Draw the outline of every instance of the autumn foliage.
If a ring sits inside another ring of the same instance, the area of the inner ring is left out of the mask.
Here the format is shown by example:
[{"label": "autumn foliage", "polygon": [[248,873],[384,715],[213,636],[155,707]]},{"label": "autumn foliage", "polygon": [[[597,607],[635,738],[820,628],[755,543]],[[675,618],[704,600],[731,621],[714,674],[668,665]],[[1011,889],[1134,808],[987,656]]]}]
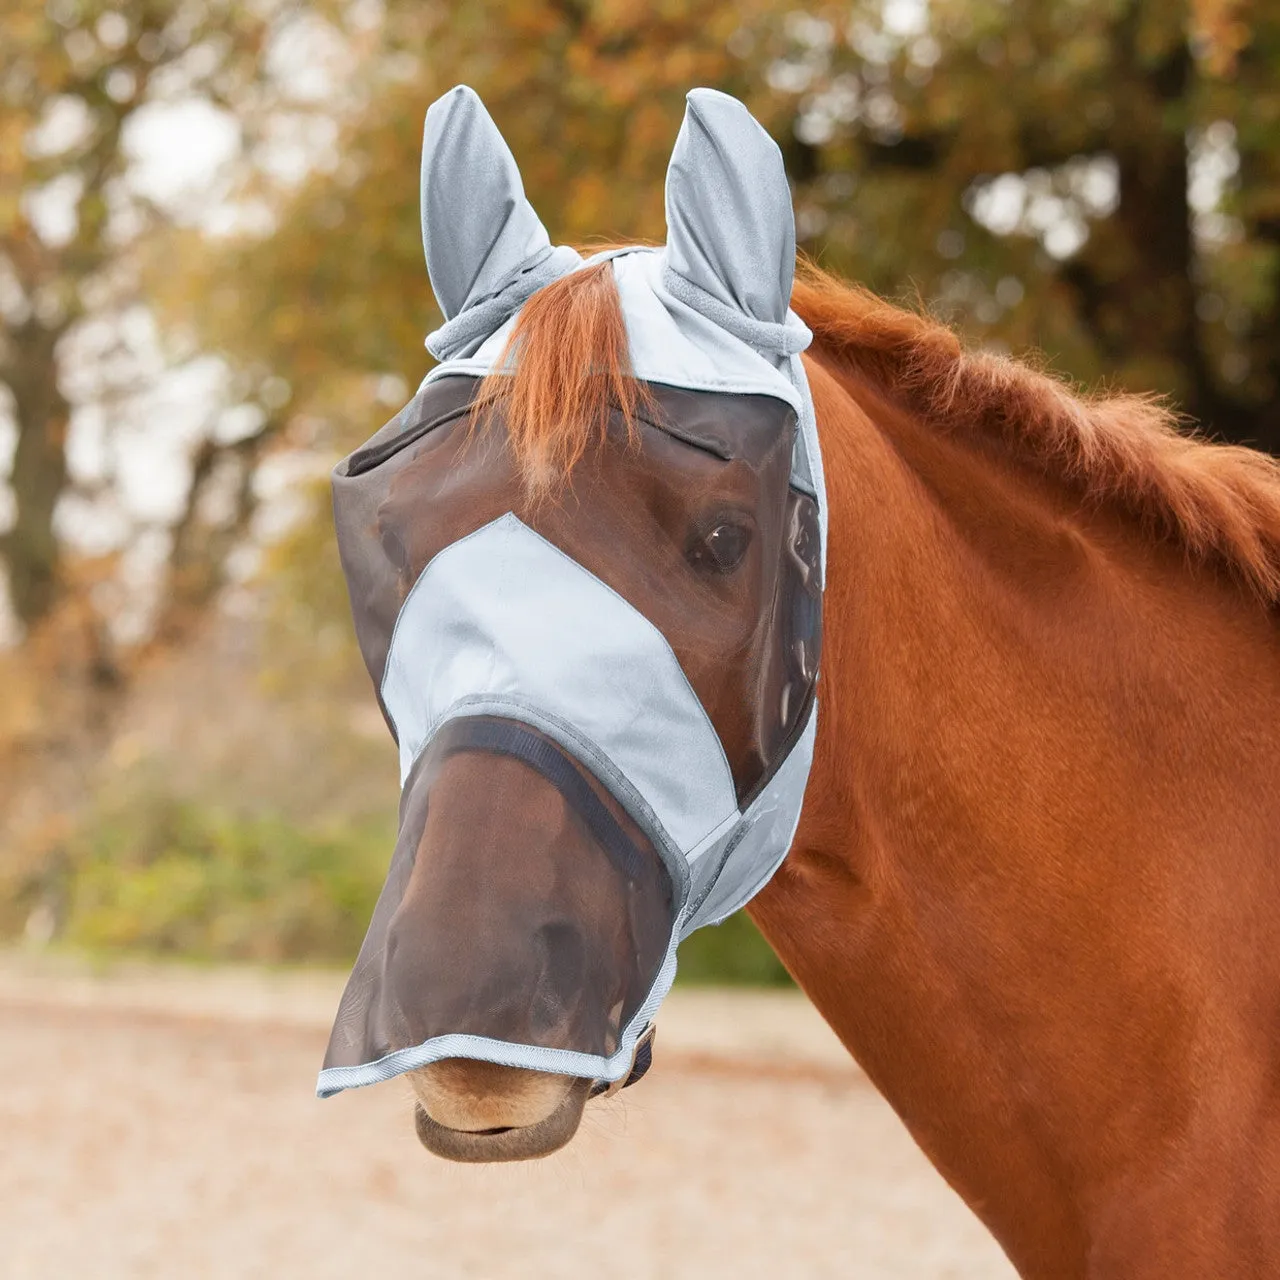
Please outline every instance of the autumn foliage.
[{"label": "autumn foliage", "polygon": [[[852,5],[768,0],[602,0],[250,4],[235,0],[51,0],[5,12],[0,47],[0,558],[4,582],[0,626],[0,869],[24,896],[15,920],[45,897],[103,796],[142,760],[160,793],[181,745],[219,738],[218,708],[195,699],[187,727],[149,738],[139,710],[184,662],[188,687],[218,686],[219,638],[239,637],[240,695],[262,711],[225,757],[242,769],[194,770],[171,788],[257,814],[307,811],[313,794],[289,755],[305,722],[313,756],[382,762],[385,746],[352,709],[366,694],[351,647],[324,499],[324,468],[395,413],[430,365],[422,339],[438,322],[422,259],[417,182],[423,113],[431,100],[459,81],[478,90],[517,155],[529,194],[557,243],[663,239],[663,175],[689,86],[713,85],[741,97],[779,141],[793,182],[800,246],[823,267],[954,324],[988,363],[1033,350],[1069,381],[1162,398],[1209,434],[1280,450],[1280,10],[1253,0],[857,0]],[[219,399],[186,443],[168,514],[143,516],[117,455],[138,434],[159,447],[173,429],[146,389],[212,359],[222,371]],[[169,205],[136,182],[143,126],[195,104],[218,118],[236,143],[202,197]],[[610,376],[578,385],[582,403],[547,406],[533,377],[509,387],[532,474],[567,461],[543,455],[547,412],[569,413],[628,395],[618,334],[606,334]],[[608,311],[579,307],[604,276],[535,298],[527,322],[597,324]],[[119,363],[138,329],[155,332],[151,362]]]}]

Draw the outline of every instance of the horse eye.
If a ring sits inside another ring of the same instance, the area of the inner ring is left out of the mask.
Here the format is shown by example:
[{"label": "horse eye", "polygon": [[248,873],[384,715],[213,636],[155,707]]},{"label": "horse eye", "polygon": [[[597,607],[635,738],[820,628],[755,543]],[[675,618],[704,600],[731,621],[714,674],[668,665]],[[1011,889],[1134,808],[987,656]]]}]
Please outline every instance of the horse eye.
[{"label": "horse eye", "polygon": [[688,553],[688,559],[695,568],[720,574],[729,574],[741,564],[750,542],[751,532],[746,526],[722,522],[692,544]]}]

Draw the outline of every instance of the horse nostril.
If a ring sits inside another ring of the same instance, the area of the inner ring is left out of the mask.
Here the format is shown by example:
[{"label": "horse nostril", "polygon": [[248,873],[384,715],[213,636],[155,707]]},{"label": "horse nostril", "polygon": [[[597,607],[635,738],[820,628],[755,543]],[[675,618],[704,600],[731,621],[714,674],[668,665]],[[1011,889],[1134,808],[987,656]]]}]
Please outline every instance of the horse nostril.
[{"label": "horse nostril", "polygon": [[586,984],[586,946],[581,930],[574,924],[567,922],[555,922],[539,927],[537,941],[542,952],[542,971],[530,1010],[530,1021],[535,1033],[545,1036],[560,1026],[567,1014],[582,998]]},{"label": "horse nostril", "polygon": [[539,940],[544,948],[547,965],[550,972],[570,975],[575,980],[580,977],[585,966],[585,942],[580,928],[574,923],[563,921],[544,925],[538,931]]},{"label": "horse nostril", "polygon": [[380,533],[380,539],[383,550],[388,560],[397,573],[402,575],[408,572],[409,566],[409,556],[403,540],[394,529],[382,529]]}]

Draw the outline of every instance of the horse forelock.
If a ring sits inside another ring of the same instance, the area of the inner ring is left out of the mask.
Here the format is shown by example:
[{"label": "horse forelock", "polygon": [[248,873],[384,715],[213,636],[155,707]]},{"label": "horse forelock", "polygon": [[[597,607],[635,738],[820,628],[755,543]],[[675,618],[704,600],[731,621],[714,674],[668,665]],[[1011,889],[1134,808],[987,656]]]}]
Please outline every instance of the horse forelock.
[{"label": "horse forelock", "polygon": [[633,376],[626,326],[610,260],[568,274],[535,293],[522,309],[505,348],[479,391],[477,420],[482,422],[500,404],[504,415],[510,451],[530,496],[544,496],[569,474],[593,442],[603,440],[611,415],[618,414],[632,440],[638,411],[650,401],[647,386]]},{"label": "horse forelock", "polygon": [[1061,483],[1092,503],[1108,506],[1181,545],[1192,559],[1221,566],[1269,606],[1280,603],[1280,462],[1257,450],[1209,442],[1183,430],[1183,421],[1159,396],[1126,394],[1080,394],[1059,379],[1016,359],[965,351],[955,333],[937,321],[891,304],[864,289],[843,283],[802,260],[792,299],[794,309],[815,334],[815,348],[875,381],[937,427],[953,434],[1000,440],[1015,457],[1047,479]]}]

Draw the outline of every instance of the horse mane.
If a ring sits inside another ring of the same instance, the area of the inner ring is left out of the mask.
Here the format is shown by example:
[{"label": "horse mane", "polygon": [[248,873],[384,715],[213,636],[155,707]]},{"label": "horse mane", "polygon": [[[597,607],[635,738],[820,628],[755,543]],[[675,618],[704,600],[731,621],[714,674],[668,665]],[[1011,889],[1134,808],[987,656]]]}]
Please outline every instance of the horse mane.
[{"label": "horse mane", "polygon": [[[1117,393],[1080,394],[1062,380],[1007,356],[965,351],[955,333],[933,318],[892,305],[866,289],[842,282],[801,258],[791,305],[814,333],[815,343],[828,357],[873,381],[938,428],[959,436],[996,441],[1025,466],[1068,488],[1086,502],[1115,510],[1183,548],[1191,560],[1222,567],[1268,605],[1280,604],[1280,462],[1259,451],[1205,441],[1182,429],[1182,420],[1158,396]],[[603,439],[612,414],[619,414],[633,442],[640,412],[651,407],[649,391],[632,375],[626,329],[611,263],[607,261],[570,273],[533,294],[522,310],[502,355],[479,391],[477,422],[501,403],[514,459],[529,494],[543,497],[572,470],[594,440]]]},{"label": "horse mane", "polygon": [[612,414],[619,413],[634,444],[638,412],[653,403],[646,384],[633,377],[626,328],[611,262],[607,260],[561,277],[533,294],[523,307],[504,350],[478,391],[476,423],[485,421],[500,404],[504,412],[511,453],[528,495],[535,499],[547,496],[572,470],[594,440],[603,439]]},{"label": "horse mane", "polygon": [[999,441],[1014,457],[1046,478],[1064,484],[1085,501],[1113,509],[1178,544],[1193,561],[1221,566],[1268,605],[1280,604],[1280,462],[1261,451],[1209,442],[1183,429],[1183,420],[1158,396],[1117,393],[1079,394],[1063,381],[1020,361],[990,353],[966,352],[954,332],[935,320],[889,303],[865,289],[839,281],[802,258],[791,305],[814,333],[815,344],[834,360],[867,377],[924,417],[934,427],[957,435]]}]

